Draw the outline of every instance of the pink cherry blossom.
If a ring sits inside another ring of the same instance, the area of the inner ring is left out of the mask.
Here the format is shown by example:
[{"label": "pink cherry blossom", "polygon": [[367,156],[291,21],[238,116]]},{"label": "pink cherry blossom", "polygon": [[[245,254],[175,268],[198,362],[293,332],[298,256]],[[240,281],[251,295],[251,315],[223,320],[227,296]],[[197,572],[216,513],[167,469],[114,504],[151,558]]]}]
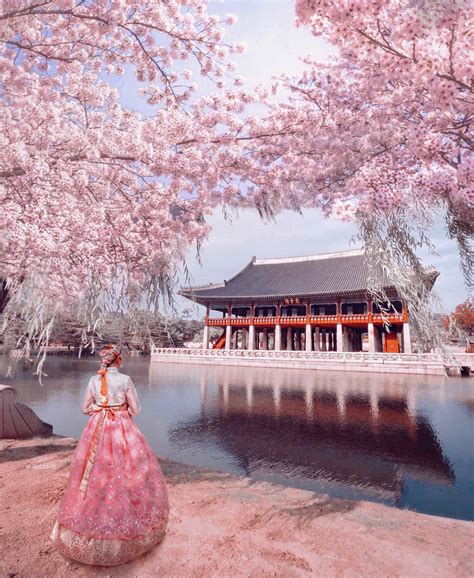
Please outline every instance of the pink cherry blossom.
[{"label": "pink cherry blossom", "polygon": [[[1,252],[0,275],[8,280],[10,299],[6,316],[23,315],[29,340],[47,341],[47,332],[56,315],[71,307],[82,316],[85,329],[91,328],[103,310],[156,306],[159,295],[165,296],[190,246],[199,246],[208,233],[205,218],[213,204],[225,196],[227,167],[220,167],[214,151],[221,146],[222,130],[217,127],[228,99],[230,112],[240,97],[228,91],[217,96],[218,105],[192,95],[200,89],[191,81],[192,71],[175,69],[175,61],[187,60],[206,74],[220,91],[225,70],[233,68],[226,55],[244,48],[224,43],[224,26],[236,20],[228,15],[223,19],[208,13],[205,0],[134,3],[95,1],[84,3],[60,0],[49,0],[40,3],[8,1],[2,5],[0,35],[1,104],[0,115],[0,207]],[[141,84],[139,93],[156,112],[146,116],[121,105],[114,76],[133,73]],[[215,162],[202,162],[215,157]]]}]

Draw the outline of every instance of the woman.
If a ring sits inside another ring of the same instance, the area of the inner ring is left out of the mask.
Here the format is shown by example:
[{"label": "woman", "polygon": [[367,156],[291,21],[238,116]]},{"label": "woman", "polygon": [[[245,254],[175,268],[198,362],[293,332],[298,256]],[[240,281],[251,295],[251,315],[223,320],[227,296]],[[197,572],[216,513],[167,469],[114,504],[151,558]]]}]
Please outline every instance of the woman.
[{"label": "woman", "polygon": [[84,563],[98,565],[117,565],[130,561],[150,549],[163,538],[167,523],[169,506],[166,485],[161,468],[156,457],[131,417],[140,413],[141,407],[137,392],[130,377],[117,371],[122,361],[120,350],[116,346],[108,345],[101,352],[101,370],[90,379],[83,401],[83,411],[91,417],[80,439],[72,460],[69,479],[60,505],[58,517],[51,534],[51,538],[59,550],[68,557]]}]

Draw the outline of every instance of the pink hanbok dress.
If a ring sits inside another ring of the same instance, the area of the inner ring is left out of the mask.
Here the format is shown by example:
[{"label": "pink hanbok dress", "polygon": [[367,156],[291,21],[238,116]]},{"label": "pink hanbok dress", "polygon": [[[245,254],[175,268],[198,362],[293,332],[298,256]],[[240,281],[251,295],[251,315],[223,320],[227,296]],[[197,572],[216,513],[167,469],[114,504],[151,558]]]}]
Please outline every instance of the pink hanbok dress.
[{"label": "pink hanbok dress", "polygon": [[69,479],[59,509],[59,513],[51,534],[52,541],[65,556],[84,563],[96,565],[116,565],[128,562],[154,547],[165,536],[169,507],[165,480],[157,458],[132,418],[140,412],[141,408],[137,391],[130,377],[119,372],[116,367],[107,369],[105,393],[99,374],[90,379],[83,402],[83,413],[90,413],[91,417],[79,441],[72,460]]}]

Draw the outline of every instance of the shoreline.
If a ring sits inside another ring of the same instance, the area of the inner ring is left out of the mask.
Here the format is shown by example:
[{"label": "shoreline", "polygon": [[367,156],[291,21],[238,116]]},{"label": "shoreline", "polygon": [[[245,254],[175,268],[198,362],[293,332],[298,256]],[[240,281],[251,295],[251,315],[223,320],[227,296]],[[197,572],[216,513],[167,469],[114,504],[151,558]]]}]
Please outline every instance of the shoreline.
[{"label": "shoreline", "polygon": [[402,510],[371,502],[347,500],[184,464],[158,456],[167,481],[170,501],[170,516],[167,533],[162,543],[139,559],[115,568],[86,566],[66,559],[49,543],[49,535],[69,472],[69,465],[77,440],[55,435],[48,438],[34,438],[26,440],[0,440],[0,496],[4,505],[0,533],[2,542],[1,575],[13,577],[48,576],[159,576],[166,578],[199,577],[242,577],[357,576],[466,577],[474,574],[474,523]]}]

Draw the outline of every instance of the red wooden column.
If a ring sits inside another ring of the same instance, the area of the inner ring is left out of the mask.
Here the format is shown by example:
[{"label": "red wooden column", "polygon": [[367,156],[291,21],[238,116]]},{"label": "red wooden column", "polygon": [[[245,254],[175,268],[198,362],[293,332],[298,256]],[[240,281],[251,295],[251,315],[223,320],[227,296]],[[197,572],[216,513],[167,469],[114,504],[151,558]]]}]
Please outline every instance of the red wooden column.
[{"label": "red wooden column", "polygon": [[368,314],[368,320],[369,322],[373,322],[372,302],[372,301],[370,298],[367,300]]},{"label": "red wooden column", "polygon": [[402,304],[402,316],[403,322],[408,322],[408,310],[406,305],[403,301]]}]

